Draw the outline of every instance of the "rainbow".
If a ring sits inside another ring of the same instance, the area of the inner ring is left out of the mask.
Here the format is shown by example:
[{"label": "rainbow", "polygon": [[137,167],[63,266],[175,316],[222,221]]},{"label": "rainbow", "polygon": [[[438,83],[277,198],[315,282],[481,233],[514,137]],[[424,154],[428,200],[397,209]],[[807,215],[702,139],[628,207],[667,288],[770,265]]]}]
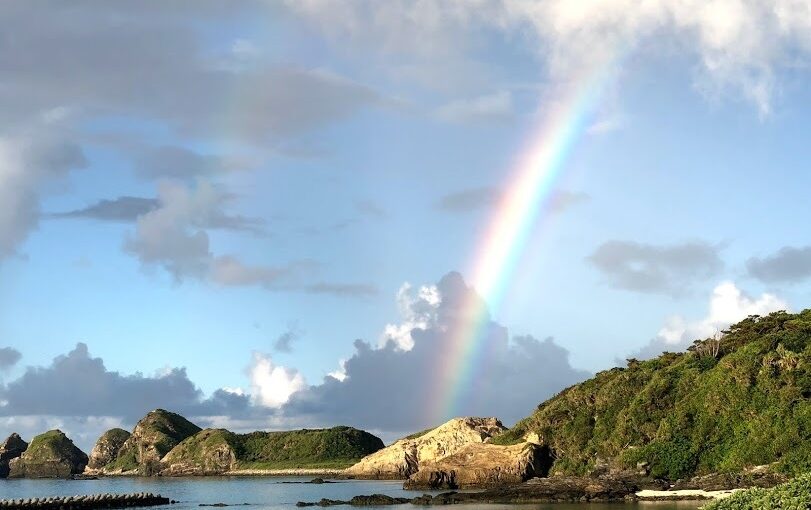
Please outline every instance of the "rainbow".
[{"label": "rainbow", "polygon": [[513,277],[515,269],[541,212],[551,195],[555,184],[574,145],[591,123],[595,109],[617,62],[613,59],[605,59],[600,64],[589,67],[573,80],[567,94],[553,103],[550,112],[543,119],[532,140],[528,151],[520,161],[474,258],[472,282],[477,292],[470,296],[452,330],[448,350],[437,357],[444,366],[437,367],[440,379],[438,387],[444,391],[436,401],[431,419],[435,422],[460,414],[475,393],[475,376],[481,376],[486,368],[490,322],[488,304],[493,311],[498,308]]}]

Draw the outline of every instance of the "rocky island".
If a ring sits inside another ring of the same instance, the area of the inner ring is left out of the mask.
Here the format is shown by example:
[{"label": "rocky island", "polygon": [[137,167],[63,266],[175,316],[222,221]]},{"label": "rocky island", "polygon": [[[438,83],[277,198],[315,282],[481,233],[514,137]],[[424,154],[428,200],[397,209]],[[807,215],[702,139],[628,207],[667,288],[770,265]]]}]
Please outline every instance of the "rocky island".
[{"label": "rocky island", "polygon": [[[17,457],[10,460],[8,478],[64,478],[83,473],[88,461],[87,455],[74,445],[72,441],[60,430],[52,430],[35,437],[24,451]],[[8,438],[7,443],[13,438]]]}]

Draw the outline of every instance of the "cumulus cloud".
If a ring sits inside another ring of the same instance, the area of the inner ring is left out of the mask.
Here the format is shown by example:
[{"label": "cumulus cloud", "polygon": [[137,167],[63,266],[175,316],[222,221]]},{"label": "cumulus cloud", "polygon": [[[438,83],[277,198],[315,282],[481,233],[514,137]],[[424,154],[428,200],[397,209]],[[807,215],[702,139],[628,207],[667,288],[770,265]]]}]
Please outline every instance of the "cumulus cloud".
[{"label": "cumulus cloud", "polygon": [[781,283],[796,283],[808,279],[811,275],[811,246],[801,247],[786,246],[769,256],[761,258],[754,257],[749,259],[746,264],[747,269],[750,275],[766,283],[774,284]]},{"label": "cumulus cloud", "polygon": [[447,388],[442,379],[453,360],[444,358],[452,349],[454,331],[460,321],[471,320],[466,311],[466,303],[480,300],[458,273],[450,273],[434,286],[426,285],[414,291],[411,286],[405,285],[397,295],[403,318],[400,324],[387,326],[379,344],[375,346],[359,340],[355,342],[355,354],[341,364],[341,369],[327,376],[322,383],[294,393],[282,410],[285,415],[303,417],[315,423],[347,423],[373,429],[392,431],[416,430],[437,424],[455,412],[467,415],[497,415],[509,423],[524,416],[539,403],[565,387],[587,377],[587,373],[570,367],[567,351],[549,338],[541,341],[529,336],[509,338],[506,329],[485,317],[483,345],[486,361],[471,367],[473,375],[468,394],[455,411],[445,410],[442,416],[426,411]]},{"label": "cumulus cloud", "polygon": [[679,315],[669,317],[654,339],[632,356],[644,359],[655,357],[665,351],[675,352],[684,350],[696,340],[709,338],[733,324],[751,315],[763,316],[775,311],[784,310],[789,311],[790,307],[785,301],[773,294],[765,293],[756,298],[748,296],[732,282],[722,282],[715,287],[710,298],[707,315],[702,319],[691,320]]},{"label": "cumulus cloud", "polygon": [[445,121],[464,124],[502,122],[510,118],[514,115],[512,94],[506,90],[495,93],[476,97],[471,99],[458,99],[444,105],[437,109],[436,114],[438,118]]},{"label": "cumulus cloud", "polygon": [[390,342],[398,349],[404,351],[411,350],[414,346],[414,341],[411,335],[413,330],[424,330],[436,322],[438,311],[442,299],[436,285],[421,286],[415,296],[412,292],[412,285],[406,282],[402,285],[397,294],[397,302],[399,311],[401,315],[401,322],[386,325],[379,342],[379,347],[384,347]]},{"label": "cumulus cloud", "polygon": [[2,347],[0,350],[0,372],[7,370],[14,366],[20,360],[22,356],[20,352],[13,348],[9,347]]},{"label": "cumulus cloud", "polygon": [[677,294],[688,289],[691,283],[717,274],[724,267],[719,255],[720,247],[702,242],[690,242],[676,245],[660,246],[627,241],[612,240],[600,245],[588,259],[607,279],[610,285],[617,288],[638,292],[649,293]]},{"label": "cumulus cloud", "polygon": [[16,138],[0,137],[0,259],[16,254],[18,247],[37,226],[41,217],[40,198],[43,187],[52,180],[66,174],[71,170],[82,167],[87,164],[82,151],[77,145],[45,136],[41,138]]},{"label": "cumulus cloud", "polygon": [[287,403],[293,394],[305,388],[306,384],[302,375],[294,370],[274,364],[271,355],[256,352],[253,356],[253,360],[249,372],[252,393],[255,404],[269,408],[278,408]]},{"label": "cumulus cloud", "polygon": [[218,391],[206,398],[201,391],[189,378],[184,368],[173,368],[151,377],[138,374],[132,375],[122,375],[106,368],[102,359],[91,357],[87,346],[80,342],[73,351],[55,358],[50,366],[42,367],[28,367],[20,377],[0,387],[0,417],[41,416],[75,417],[102,416],[116,417],[129,422],[135,421],[151,409],[163,407],[191,416],[200,416],[244,413],[249,405],[248,397]]}]

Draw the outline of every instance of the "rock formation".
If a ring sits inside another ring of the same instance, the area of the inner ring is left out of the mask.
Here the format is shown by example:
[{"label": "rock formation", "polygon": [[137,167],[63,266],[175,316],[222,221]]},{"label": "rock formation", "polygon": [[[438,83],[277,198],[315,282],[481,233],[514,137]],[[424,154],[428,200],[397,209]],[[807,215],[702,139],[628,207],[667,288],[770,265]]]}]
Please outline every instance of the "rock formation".
[{"label": "rock formation", "polygon": [[484,443],[506,429],[497,418],[476,418],[468,417],[453,419],[434,429],[419,435],[412,436],[399,440],[392,445],[364,458],[345,472],[349,475],[361,478],[388,479],[405,479],[418,471],[423,464],[437,461],[456,453],[467,445]]},{"label": "rock formation", "polygon": [[91,451],[87,468],[90,471],[98,470],[116,460],[119,451],[132,434],[120,428],[115,428],[105,432],[98,440]]},{"label": "rock formation", "polygon": [[220,474],[236,469],[237,463],[238,435],[223,429],[205,429],[191,437],[187,438],[170,451],[162,460],[162,474],[173,476],[181,476]]},{"label": "rock formation", "polygon": [[158,409],[149,413],[137,423],[133,432],[120,448],[114,460],[101,469],[106,473],[117,473],[130,472],[134,474],[147,475],[157,474],[160,470],[160,460],[173,448],[185,439],[199,432],[201,428],[179,415],[162,409]]},{"label": "rock formation", "polygon": [[13,459],[20,457],[25,450],[27,449],[28,445],[17,433],[12,433],[0,446],[0,478],[4,478],[8,476],[9,472],[9,462]]},{"label": "rock formation", "polygon": [[72,441],[60,430],[53,430],[36,436],[21,456],[11,460],[9,464],[10,469],[9,478],[67,478],[72,475],[82,473],[88,462],[88,456],[74,445]]},{"label": "rock formation", "polygon": [[502,446],[484,443],[472,443],[462,447],[458,452],[434,461],[424,462],[416,473],[412,474],[405,484],[405,488],[452,489],[470,487],[490,487],[517,484],[535,477],[546,477],[553,461],[548,448],[530,443],[524,443],[508,446]]}]

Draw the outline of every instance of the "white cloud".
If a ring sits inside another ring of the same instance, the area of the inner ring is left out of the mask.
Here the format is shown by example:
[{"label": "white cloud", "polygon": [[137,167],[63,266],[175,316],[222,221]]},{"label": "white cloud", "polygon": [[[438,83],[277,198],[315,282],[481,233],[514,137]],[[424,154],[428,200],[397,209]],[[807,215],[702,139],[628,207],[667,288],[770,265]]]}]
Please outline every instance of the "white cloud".
[{"label": "white cloud", "polygon": [[387,324],[379,342],[379,347],[383,348],[390,342],[394,343],[399,350],[406,351],[411,350],[415,344],[411,334],[413,330],[418,329],[425,330],[435,325],[437,318],[437,313],[442,300],[439,290],[436,285],[428,285],[420,287],[415,298],[412,292],[412,287],[407,281],[400,288],[397,294],[397,301],[402,320],[399,324]]},{"label": "white cloud", "polygon": [[646,358],[655,356],[664,351],[680,351],[691,345],[694,340],[708,338],[750,315],[765,315],[778,310],[790,310],[789,304],[774,294],[764,293],[756,298],[748,296],[732,282],[727,281],[719,284],[715,287],[710,298],[707,315],[702,319],[691,320],[679,315],[670,316],[654,338],[634,356]]},{"label": "white cloud", "polygon": [[253,397],[256,404],[271,408],[278,408],[287,402],[293,394],[305,388],[306,384],[302,375],[295,370],[274,364],[270,355],[255,352],[249,372]]}]

